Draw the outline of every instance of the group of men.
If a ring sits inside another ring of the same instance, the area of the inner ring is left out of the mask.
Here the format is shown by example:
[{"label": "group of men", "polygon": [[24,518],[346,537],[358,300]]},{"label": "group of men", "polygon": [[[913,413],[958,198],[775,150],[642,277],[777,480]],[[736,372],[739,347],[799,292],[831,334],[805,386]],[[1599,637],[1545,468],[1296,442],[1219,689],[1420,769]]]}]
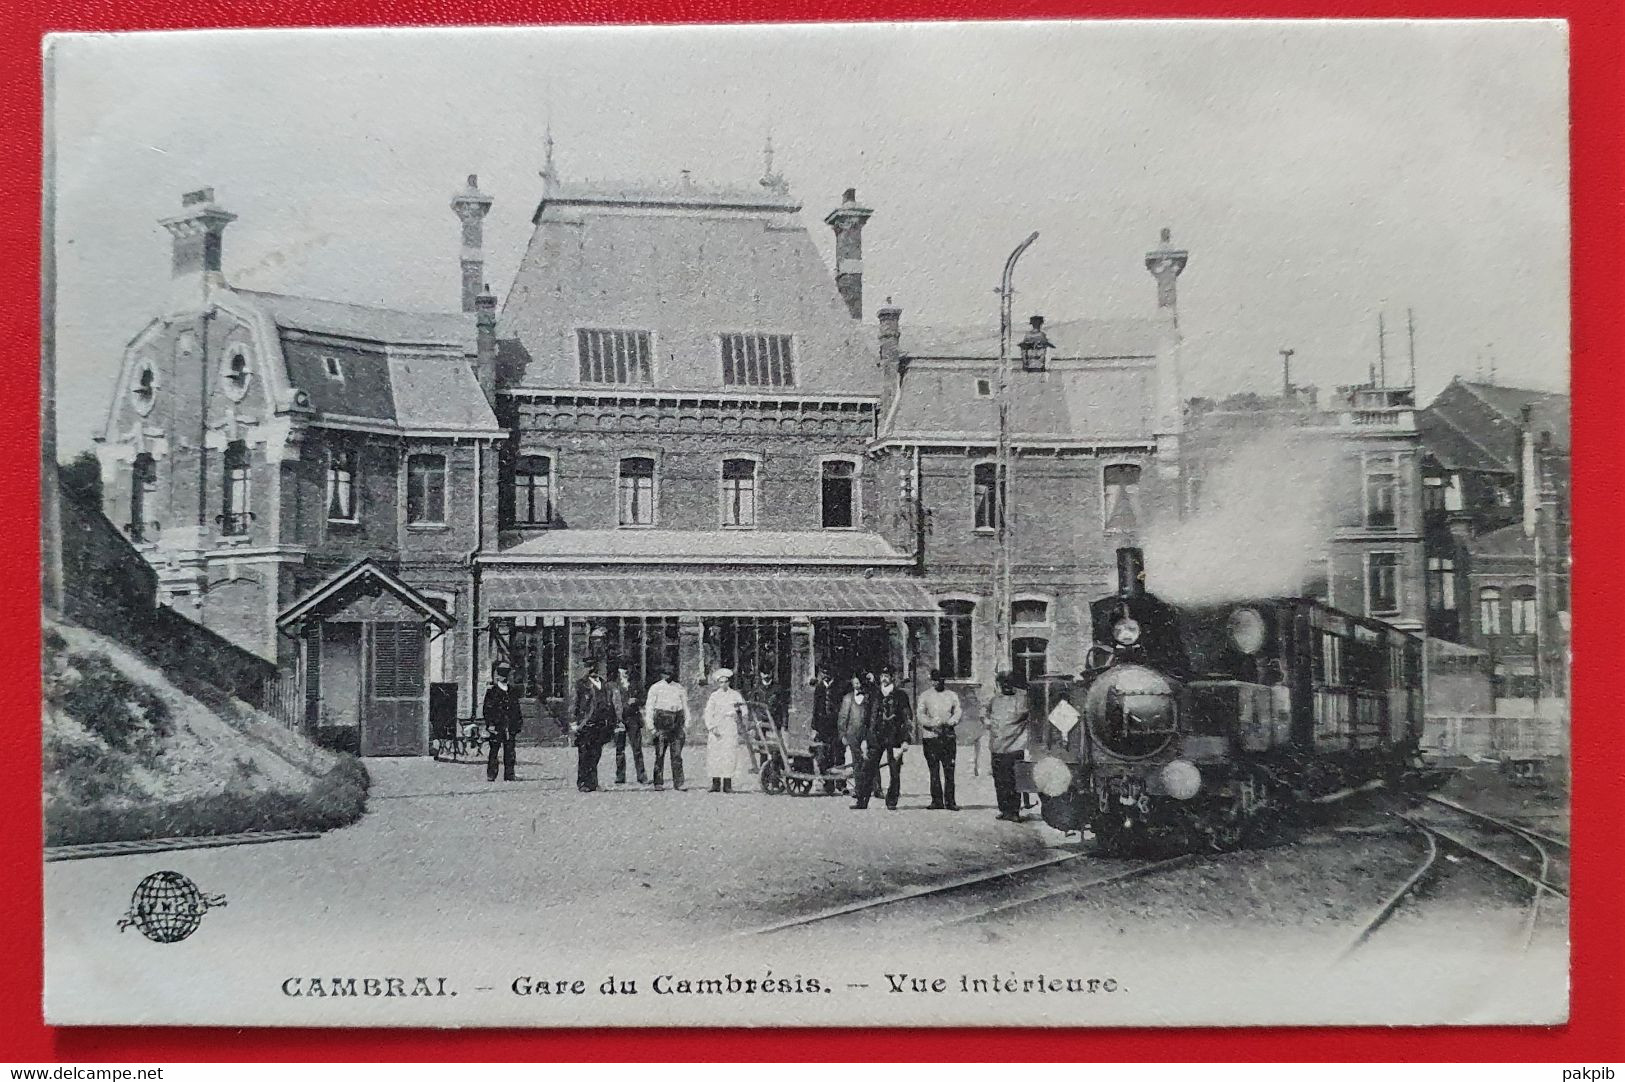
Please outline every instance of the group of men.
[{"label": "group of men", "polygon": [[[930,809],[957,811],[955,776],[959,728],[964,712],[959,694],[948,687],[941,671],[931,671],[931,688],[920,695],[917,712],[889,666],[876,673],[854,673],[843,688],[821,664],[813,685],[812,726],[821,772],[837,776],[850,758],[855,791],[853,809],[866,809],[880,788],[880,771],[885,768],[884,804],[893,811],[899,806],[903,748],[910,742],[917,726],[930,781]],[[638,784],[649,784],[643,746],[645,732],[653,734],[653,788],[663,790],[668,761],[674,789],[684,789],[683,749],[690,720],[689,696],[670,664],[662,666],[659,679],[641,696],[626,663],[611,659],[606,676],[598,661],[590,661],[576,686],[568,727],[577,752],[577,789],[583,793],[598,790],[602,749],[612,741],[615,747],[615,784],[625,784],[629,749]],[[1021,820],[1021,798],[1015,787],[1015,764],[1022,759],[1028,705],[1007,674],[1001,672],[983,713],[1000,820]],[[515,780],[515,740],[523,725],[508,663],[498,662],[481,711],[492,733],[486,775],[494,783],[500,766],[504,780]],[[765,668],[738,698],[761,702],[778,728],[787,726],[790,695]],[[713,779],[713,789],[731,792],[731,770]],[[825,789],[832,794],[842,783],[830,780]]]}]

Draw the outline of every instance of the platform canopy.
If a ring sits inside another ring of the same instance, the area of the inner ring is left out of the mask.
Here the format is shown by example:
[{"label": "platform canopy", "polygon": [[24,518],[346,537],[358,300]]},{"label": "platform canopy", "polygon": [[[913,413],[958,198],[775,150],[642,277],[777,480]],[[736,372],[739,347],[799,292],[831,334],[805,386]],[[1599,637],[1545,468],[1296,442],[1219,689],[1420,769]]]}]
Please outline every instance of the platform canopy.
[{"label": "platform canopy", "polygon": [[741,576],[737,575],[600,575],[522,571],[488,573],[485,579],[486,602],[492,615],[536,613],[612,615],[737,615],[886,617],[940,615],[938,603],[917,579],[895,577],[788,575]]},{"label": "platform canopy", "polygon": [[452,618],[415,589],[370,559],[364,558],[328,578],[286,608],[277,617],[277,627],[284,633],[292,633],[308,622],[324,620],[336,612],[382,598],[388,598],[397,612],[422,620],[436,630],[430,634],[449,629],[455,623]]}]

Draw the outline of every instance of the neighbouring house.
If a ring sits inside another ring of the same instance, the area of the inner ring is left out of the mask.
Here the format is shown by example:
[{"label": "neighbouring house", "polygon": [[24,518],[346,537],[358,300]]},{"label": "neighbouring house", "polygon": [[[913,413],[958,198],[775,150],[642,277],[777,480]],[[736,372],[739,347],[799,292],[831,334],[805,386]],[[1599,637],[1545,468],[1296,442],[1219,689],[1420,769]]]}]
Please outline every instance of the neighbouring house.
[{"label": "neighbouring house", "polygon": [[1458,379],[1452,381],[1418,417],[1424,452],[1422,467],[1430,635],[1481,656],[1494,699],[1490,713],[1560,717],[1566,713],[1569,648],[1570,495],[1569,398],[1564,394]]},{"label": "neighbouring house", "polygon": [[[470,557],[495,521],[496,450],[508,433],[497,425],[489,392],[495,361],[495,297],[464,294],[465,312],[415,313],[235,288],[223,273],[223,233],[233,218],[205,189],[185,195],[180,214],[163,221],[173,240],[170,301],[126,346],[108,415],[96,445],[104,483],[104,509],[156,571],[161,600],[238,645],[303,676],[308,726],[364,753],[424,751],[428,742],[428,701],[462,694],[456,710],[471,711]],[[332,628],[319,619],[281,620],[303,600],[351,582],[344,576],[363,557],[383,570],[414,616],[384,619],[376,608],[365,636],[367,667],[324,688],[321,663],[326,635],[349,641],[357,626],[353,608]],[[366,705],[384,696],[411,703],[408,735],[393,707],[387,723]],[[453,205],[489,206],[472,179]],[[432,634],[444,620],[421,615],[426,606],[461,624],[456,634]]]}]

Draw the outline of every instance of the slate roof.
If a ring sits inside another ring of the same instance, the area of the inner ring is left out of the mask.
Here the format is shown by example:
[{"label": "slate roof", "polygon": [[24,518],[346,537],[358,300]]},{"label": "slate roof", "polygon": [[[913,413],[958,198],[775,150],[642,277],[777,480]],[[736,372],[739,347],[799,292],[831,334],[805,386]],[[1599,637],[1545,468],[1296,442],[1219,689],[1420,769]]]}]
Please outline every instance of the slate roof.
[{"label": "slate roof", "polygon": [[[1150,363],[1108,364],[1052,361],[1046,372],[1013,371],[1011,378],[1010,430],[1016,438],[1032,441],[1140,442],[1151,438],[1154,426],[1156,368]],[[882,439],[988,440],[997,431],[998,417],[995,397],[979,395],[976,381],[996,378],[995,366],[934,366],[929,362],[915,362],[908,371],[896,407]]]},{"label": "slate roof", "polygon": [[1569,396],[1553,392],[1475,382],[1459,379],[1453,380],[1418,417],[1425,448],[1447,468],[1517,472],[1518,434],[1522,424],[1521,413],[1524,404],[1532,406],[1531,427],[1534,434],[1550,431],[1556,449],[1566,452],[1570,446]]},{"label": "slate roof", "polygon": [[1459,471],[1504,472],[1507,468],[1502,462],[1475,443],[1443,417],[1430,410],[1424,410],[1418,413],[1416,421],[1423,445],[1427,451],[1445,470]]},{"label": "slate roof", "polygon": [[723,380],[719,335],[743,332],[793,335],[795,384],[793,388],[736,388],[741,392],[879,395],[874,327],[851,317],[793,199],[771,192],[744,193],[684,186],[673,189],[594,187],[590,190],[554,184],[538,209],[533,233],[498,320],[504,373],[520,387],[559,389],[606,385],[582,383],[577,353],[578,329],[637,330],[652,332],[653,381],[648,388],[730,393]]},{"label": "slate roof", "polygon": [[[1011,363],[1011,428],[1015,438],[1031,441],[1143,442],[1154,430],[1158,352],[1169,343],[1169,329],[1163,321],[1147,319],[1078,319],[1047,323],[1044,329],[1052,344],[1045,372],[1022,372],[1018,356]],[[910,361],[901,392],[882,440],[990,440],[998,427],[995,397],[979,393],[978,380],[997,381],[998,333],[979,328],[914,327],[904,324],[901,347]],[[1027,331],[1024,324],[1012,334],[1013,344]]]},{"label": "slate roof", "polygon": [[1522,523],[1515,523],[1488,532],[1473,539],[1470,546],[1473,555],[1481,557],[1488,556],[1515,556],[1533,559],[1533,541],[1524,534]]},{"label": "slate roof", "polygon": [[753,530],[576,529],[545,531],[507,549],[481,557],[485,563],[522,562],[667,562],[676,561],[725,563],[748,562],[812,565],[838,563],[858,566],[907,563],[908,557],[891,547],[879,534],[862,531],[833,530],[785,531]]},{"label": "slate roof", "polygon": [[232,288],[234,293],[258,303],[281,328],[394,345],[424,345],[459,348],[471,355],[475,350],[475,327],[472,315],[464,313],[428,313],[376,307],[275,293]]},{"label": "slate roof", "polygon": [[[234,288],[231,292],[265,312],[277,330],[289,384],[303,391],[319,418],[334,423],[362,421],[403,432],[500,432],[497,420],[469,365],[476,350],[475,324],[471,314],[414,312]],[[311,333],[354,342],[354,346],[309,343],[288,337],[290,331]],[[325,368],[329,355],[340,368],[342,379],[330,379]],[[410,356],[376,349],[381,345],[417,354]]]}]

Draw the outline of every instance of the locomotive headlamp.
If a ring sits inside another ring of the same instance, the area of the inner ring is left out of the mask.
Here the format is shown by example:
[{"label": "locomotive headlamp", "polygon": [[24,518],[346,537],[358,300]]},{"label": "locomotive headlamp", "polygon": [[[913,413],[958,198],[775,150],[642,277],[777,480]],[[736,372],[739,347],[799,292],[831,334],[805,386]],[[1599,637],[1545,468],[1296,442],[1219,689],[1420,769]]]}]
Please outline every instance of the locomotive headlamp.
[{"label": "locomotive headlamp", "polygon": [[1046,756],[1033,764],[1032,775],[1034,786],[1041,794],[1051,797],[1059,796],[1068,791],[1072,783],[1072,772],[1065,762],[1052,756]]},{"label": "locomotive headlamp", "polygon": [[1231,615],[1228,622],[1228,632],[1233,645],[1241,652],[1248,655],[1254,655],[1263,649],[1267,635],[1267,631],[1264,619],[1256,609],[1244,607],[1235,610]]},{"label": "locomotive headlamp", "polygon": [[1116,643],[1123,646],[1132,646],[1139,642],[1141,631],[1139,623],[1131,617],[1125,615],[1114,623],[1112,627],[1113,638]]},{"label": "locomotive headlamp", "polygon": [[1181,759],[1176,759],[1164,765],[1160,772],[1160,778],[1168,794],[1176,799],[1188,800],[1196,796],[1201,787],[1202,779],[1199,769],[1191,762]]}]

